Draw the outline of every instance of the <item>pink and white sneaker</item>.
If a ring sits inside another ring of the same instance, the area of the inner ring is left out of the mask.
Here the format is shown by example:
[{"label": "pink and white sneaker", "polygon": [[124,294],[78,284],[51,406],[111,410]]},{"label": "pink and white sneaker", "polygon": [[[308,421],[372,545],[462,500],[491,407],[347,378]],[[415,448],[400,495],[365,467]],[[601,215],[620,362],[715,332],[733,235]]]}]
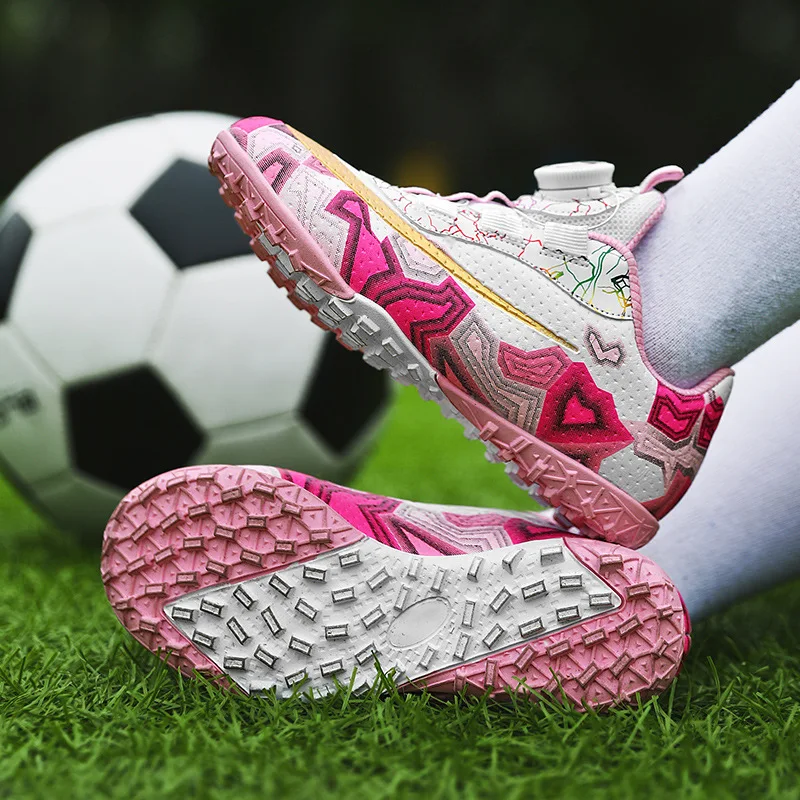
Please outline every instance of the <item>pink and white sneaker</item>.
[{"label": "pink and white sneaker", "polygon": [[114,613],[137,640],[188,676],[196,669],[250,695],[273,689],[282,697],[300,688],[323,694],[351,681],[357,690],[369,686],[377,675],[376,660],[407,691],[426,686],[434,692],[550,692],[579,707],[609,708],[663,691],[676,676],[689,645],[689,618],[674,583],[651,560],[621,546],[568,535],[548,515],[420,504],[358,492],[296,473],[265,467],[205,466],[172,471],[142,484],[121,502],[106,528],[101,573]]},{"label": "pink and white sneaker", "polygon": [[239,121],[218,135],[209,163],[222,184],[221,192],[276,282],[320,324],[335,331],[344,345],[362,350],[367,361],[439,402],[445,414],[459,419],[469,435],[484,439],[491,459],[505,461],[514,481],[530,488],[586,535],[637,548],[654,536],[660,518],[672,508],[689,486],[705,455],[732,387],[731,370],[721,370],[690,391],[673,387],[656,374],[643,352],[637,263],[632,251],[663,211],[664,199],[654,186],[683,176],[678,167],[657,169],[636,188],[617,188],[613,183],[613,165],[599,161],[554,165],[536,170],[540,191],[512,201],[497,191],[481,198],[465,193],[442,197],[421,189],[397,188],[351,167],[312,140],[279,121],[258,117]]}]

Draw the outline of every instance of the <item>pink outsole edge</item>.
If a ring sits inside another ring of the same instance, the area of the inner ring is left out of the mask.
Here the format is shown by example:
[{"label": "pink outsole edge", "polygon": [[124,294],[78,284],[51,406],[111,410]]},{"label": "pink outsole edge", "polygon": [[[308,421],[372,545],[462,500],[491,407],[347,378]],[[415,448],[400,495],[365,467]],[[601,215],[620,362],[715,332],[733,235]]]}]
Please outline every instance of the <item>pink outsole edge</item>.
[{"label": "pink outsole edge", "polygon": [[615,612],[586,621],[557,633],[493,655],[478,662],[445,670],[425,677],[425,684],[430,691],[483,693],[489,687],[497,695],[510,687],[529,692],[546,692],[579,708],[589,707],[600,710],[633,704],[665,691],[679,673],[691,643],[689,618],[678,591],[667,576],[655,563],[624,548],[565,536],[565,543],[577,558],[615,590],[624,602]]},{"label": "pink outsole edge", "polygon": [[[354,543],[364,537],[321,500],[287,479],[240,467],[189,467],[167,473],[142,484],[121,502],[107,526],[101,569],[109,600],[118,618],[139,642],[188,676],[201,671],[229,689],[234,684],[172,625],[163,612],[166,603],[205,586],[221,585],[269,573],[335,548]],[[400,688],[413,691],[424,685],[436,693],[462,691],[502,695],[509,691],[548,692],[563,697],[577,708],[604,709],[633,702],[664,690],[678,673],[689,644],[689,621],[677,589],[653,562],[625,548],[566,536],[565,542],[575,556],[621,596],[624,604],[613,612],[479,660],[438,672]]]},{"label": "pink outsole edge", "polygon": [[241,467],[223,466],[201,466],[171,471],[141,485],[122,500],[106,527],[100,573],[112,608],[123,625],[148,649],[166,656],[169,664],[190,676],[194,669],[219,678],[222,684],[229,684],[219,669],[175,628],[164,614],[164,605],[189,592],[273,572],[288,565],[355,542],[365,537],[319,499],[288,480]]},{"label": "pink outsole edge", "polygon": [[647,543],[657,532],[659,524],[644,507],[614,485],[585,466],[528,433],[478,402],[440,375],[437,379],[443,392],[462,416],[478,429],[480,440],[491,442],[497,449],[497,456],[504,461],[512,461],[518,465],[518,476],[527,484],[537,484],[541,498],[561,511],[570,523],[576,526],[587,536],[636,549]]},{"label": "pink outsole edge", "polygon": [[[527,486],[538,485],[543,498],[559,509],[568,522],[587,536],[634,548],[641,547],[654,536],[660,525],[644,506],[613,484],[578,462],[477,403],[439,375],[437,379],[442,390],[461,415],[481,430],[481,438],[497,445],[499,459],[517,464],[519,477]],[[210,170],[221,182],[220,193],[245,233],[251,237],[250,244],[256,255],[270,265],[268,273],[275,283],[287,290],[291,302],[309,314],[317,325],[336,334],[341,344],[351,349],[341,338],[341,330],[332,328],[320,320],[316,307],[296,297],[294,283],[286,279],[275,266],[275,257],[266,251],[258,239],[263,232],[273,245],[280,245],[288,254],[294,269],[307,275],[325,291],[343,299],[350,299],[354,294],[290,210],[280,199],[247,154],[228,131],[222,131],[214,143],[209,160]]]},{"label": "pink outsole edge", "polygon": [[[333,266],[313,238],[280,199],[254,163],[241,148],[229,131],[222,131],[214,143],[209,162],[209,169],[221,183],[220,194],[226,204],[234,210],[234,217],[244,232],[251,237],[250,246],[259,258],[272,264],[274,260],[257,239],[263,232],[273,245],[279,245],[286,251],[295,270],[307,274],[328,293],[343,299],[351,299],[355,293]],[[234,154],[243,156],[236,158]]]}]

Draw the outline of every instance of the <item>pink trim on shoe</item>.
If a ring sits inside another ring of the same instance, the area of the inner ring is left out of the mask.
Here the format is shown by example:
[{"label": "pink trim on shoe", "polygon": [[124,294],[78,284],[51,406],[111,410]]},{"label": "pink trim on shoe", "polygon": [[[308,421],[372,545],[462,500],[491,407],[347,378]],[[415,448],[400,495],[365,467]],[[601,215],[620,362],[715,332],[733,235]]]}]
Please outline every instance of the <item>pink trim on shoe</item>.
[{"label": "pink trim on shoe", "polygon": [[636,234],[627,244],[628,249],[632,252],[643,238],[662,216],[666,207],[666,199],[661,195],[659,206],[644,223]]},{"label": "pink trim on shoe", "polygon": [[680,167],[676,165],[670,165],[655,169],[642,181],[638,188],[639,193],[643,194],[653,189],[664,182],[676,182],[681,180],[685,175],[684,170]]}]

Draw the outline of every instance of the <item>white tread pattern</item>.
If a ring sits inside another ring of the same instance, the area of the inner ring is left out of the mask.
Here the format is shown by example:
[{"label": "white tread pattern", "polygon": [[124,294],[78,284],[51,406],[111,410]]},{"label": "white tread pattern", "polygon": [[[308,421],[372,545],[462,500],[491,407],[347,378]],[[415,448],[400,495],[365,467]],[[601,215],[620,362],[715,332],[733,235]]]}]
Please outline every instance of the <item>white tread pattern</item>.
[{"label": "white tread pattern", "polygon": [[437,671],[470,662],[619,608],[623,599],[575,558],[560,538],[530,542],[475,555],[421,556],[397,551],[366,537],[358,542],[265,576],[192,592],[165,606],[167,618],[246,693],[256,693],[275,688],[279,696],[290,696],[298,686],[322,695],[353,679],[356,688],[367,688],[377,677],[376,659],[384,673],[393,670],[396,681],[416,680]]}]

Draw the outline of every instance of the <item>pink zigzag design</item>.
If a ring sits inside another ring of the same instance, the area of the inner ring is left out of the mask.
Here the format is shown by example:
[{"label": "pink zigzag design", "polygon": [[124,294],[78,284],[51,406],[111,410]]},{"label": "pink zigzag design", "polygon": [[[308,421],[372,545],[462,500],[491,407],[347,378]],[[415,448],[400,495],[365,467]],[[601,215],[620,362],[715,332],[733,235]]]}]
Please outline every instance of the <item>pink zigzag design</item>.
[{"label": "pink zigzag design", "polygon": [[437,286],[410,279],[404,275],[401,264],[387,236],[380,242],[372,230],[368,205],[353,191],[340,191],[329,203],[326,210],[348,223],[349,229],[342,262],[342,276],[353,290],[372,300],[384,308],[422,354],[431,362],[435,362],[430,340],[448,335],[474,306],[473,302],[450,276]]}]

